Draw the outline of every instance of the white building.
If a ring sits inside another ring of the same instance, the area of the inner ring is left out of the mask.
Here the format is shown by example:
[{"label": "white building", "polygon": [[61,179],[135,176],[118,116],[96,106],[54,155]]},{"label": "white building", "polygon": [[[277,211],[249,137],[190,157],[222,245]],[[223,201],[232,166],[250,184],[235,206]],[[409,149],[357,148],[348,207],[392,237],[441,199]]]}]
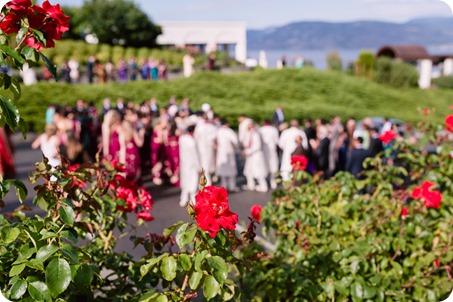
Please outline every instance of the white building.
[{"label": "white building", "polygon": [[192,46],[204,46],[205,51],[208,53],[217,49],[222,44],[226,50],[230,46],[234,46],[235,54],[235,59],[240,62],[245,63],[247,56],[247,49],[246,26],[245,22],[196,22],[174,21],[158,22],[162,29],[162,34],[157,39],[158,45],[171,45],[179,47]]}]

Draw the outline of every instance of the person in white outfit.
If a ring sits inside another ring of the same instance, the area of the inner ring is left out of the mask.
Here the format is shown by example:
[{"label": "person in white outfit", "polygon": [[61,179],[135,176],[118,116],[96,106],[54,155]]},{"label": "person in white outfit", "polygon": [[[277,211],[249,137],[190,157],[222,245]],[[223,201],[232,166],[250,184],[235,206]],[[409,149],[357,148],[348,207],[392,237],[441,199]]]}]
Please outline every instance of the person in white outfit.
[{"label": "person in white outfit", "polygon": [[[201,167],[204,169],[207,182],[207,186],[212,184],[212,175],[215,171],[215,155],[214,144],[217,132],[217,127],[206,119],[198,123],[195,129],[194,133],[194,137],[197,143],[198,154],[200,159]],[[181,156],[185,156],[182,153]]]},{"label": "person in white outfit", "polygon": [[239,145],[238,138],[236,134],[229,126],[226,121],[222,119],[221,122],[221,127],[217,130],[216,143],[216,175],[220,178],[221,186],[226,188],[230,191],[238,191],[236,184],[237,168],[235,152]]},{"label": "person in white outfit", "polygon": [[181,136],[179,140],[180,164],[180,181],[181,195],[179,204],[182,207],[186,206],[189,200],[193,206],[195,203],[195,196],[198,190],[199,179],[200,175],[201,169],[200,161],[198,155],[196,142],[193,136],[194,126],[189,126],[186,131],[186,133]]},{"label": "person in white outfit", "polygon": [[263,150],[266,162],[268,166],[269,176],[271,189],[275,189],[277,187],[276,178],[276,174],[279,169],[279,160],[278,156],[277,149],[279,138],[279,133],[277,128],[271,125],[270,121],[266,121],[263,126],[259,130],[262,138],[263,144]]},{"label": "person in white outfit", "polygon": [[283,150],[282,155],[280,171],[283,182],[290,180],[290,175],[292,170],[291,161],[291,153],[295,150],[297,146],[295,142],[298,135],[302,138],[302,147],[306,150],[308,150],[308,144],[306,135],[304,131],[299,128],[299,124],[297,120],[291,120],[290,127],[282,132],[279,139],[278,146]]},{"label": "person in white outfit", "polygon": [[53,124],[47,124],[45,128],[45,133],[42,134],[35,139],[32,144],[32,148],[35,149],[40,148],[43,156],[47,158],[49,165],[51,165],[53,170],[62,163],[61,161],[59,153],[60,139],[58,138],[56,125],[52,123]]},{"label": "person in white outfit", "polygon": [[242,148],[246,145],[246,141],[249,127],[249,124],[253,122],[250,118],[248,118],[243,115],[239,115],[238,122],[239,120],[238,131],[238,136],[239,142]]},{"label": "person in white outfit", "polygon": [[[247,182],[246,189],[251,190],[255,190],[259,192],[267,192],[268,188],[266,178],[268,171],[264,156],[262,140],[261,136],[258,130],[253,122],[250,122],[248,129],[247,142],[244,148],[243,153],[245,157],[245,161],[244,174],[246,178]],[[258,182],[258,187],[255,186],[255,178]]]}]

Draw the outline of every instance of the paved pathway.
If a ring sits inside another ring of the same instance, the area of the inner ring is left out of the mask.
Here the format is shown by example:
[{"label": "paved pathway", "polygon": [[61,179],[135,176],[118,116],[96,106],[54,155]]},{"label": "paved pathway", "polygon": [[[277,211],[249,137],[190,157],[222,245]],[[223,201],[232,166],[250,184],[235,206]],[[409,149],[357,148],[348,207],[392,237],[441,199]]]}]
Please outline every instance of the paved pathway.
[{"label": "paved pathway", "polygon": [[[149,232],[161,234],[163,229],[178,221],[190,221],[184,208],[179,207],[179,198],[180,192],[179,188],[164,186],[156,186],[147,180],[144,185],[150,192],[154,202],[152,214],[155,219],[138,228],[138,235],[141,236]],[[34,208],[31,214],[42,214],[43,212],[31,204],[34,196],[33,185],[27,179],[28,175],[32,172],[34,168],[33,163],[41,160],[41,154],[39,150],[34,150],[30,148],[31,141],[37,136],[30,133],[25,141],[20,135],[14,135],[13,140],[16,151],[15,156],[17,172],[17,178],[25,182],[28,188],[29,193],[25,204]],[[240,223],[247,225],[250,207],[255,204],[263,205],[271,200],[271,192],[263,193],[244,191],[230,194],[229,198],[231,210],[238,214]],[[137,258],[145,252],[139,248],[134,250],[128,235],[119,240],[118,251],[127,250]],[[5,199],[6,206],[0,212],[10,212],[20,204],[12,191]],[[132,213],[129,218],[129,223],[134,223],[136,218]],[[241,176],[238,180],[240,185],[246,181]]]}]

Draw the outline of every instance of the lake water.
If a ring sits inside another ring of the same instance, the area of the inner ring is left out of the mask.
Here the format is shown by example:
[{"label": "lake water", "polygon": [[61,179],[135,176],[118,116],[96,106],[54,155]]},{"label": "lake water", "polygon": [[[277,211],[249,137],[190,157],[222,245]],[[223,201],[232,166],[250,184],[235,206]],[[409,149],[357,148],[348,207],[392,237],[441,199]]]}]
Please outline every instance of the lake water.
[{"label": "lake water", "polygon": [[[344,67],[356,60],[361,51],[366,50],[364,49],[346,49],[318,50],[308,49],[299,51],[291,50],[265,50],[269,68],[276,68],[277,61],[283,56],[286,56],[287,62],[289,66],[294,65],[295,59],[302,56],[304,60],[313,62],[315,68],[323,70],[327,68],[327,63],[326,58],[327,54],[333,51],[337,52],[342,60]],[[260,50],[248,50],[248,58],[259,59],[259,54]],[[375,49],[365,49],[375,53],[376,51]]]},{"label": "lake water", "polygon": [[[277,61],[283,56],[285,56],[290,67],[297,58],[302,56],[305,60],[309,60],[313,62],[316,69],[324,70],[327,69],[327,59],[326,61],[327,54],[333,51],[337,52],[342,60],[344,67],[346,67],[357,59],[358,55],[363,51],[371,51],[372,53],[376,53],[378,48],[370,49],[363,48],[365,49],[319,49],[317,50],[309,49],[297,51],[298,50],[265,50],[269,68],[276,68]],[[440,54],[453,53],[453,46],[446,47],[432,46],[426,48],[429,54]],[[248,58],[253,58],[257,60],[259,59],[259,54],[260,50],[248,50]]]}]

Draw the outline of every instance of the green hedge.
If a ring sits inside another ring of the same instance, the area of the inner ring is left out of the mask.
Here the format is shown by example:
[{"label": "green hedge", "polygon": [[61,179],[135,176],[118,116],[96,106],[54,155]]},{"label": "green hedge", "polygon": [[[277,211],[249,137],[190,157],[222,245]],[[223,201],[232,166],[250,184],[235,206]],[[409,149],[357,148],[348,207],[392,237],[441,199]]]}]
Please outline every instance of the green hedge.
[{"label": "green hedge", "polygon": [[259,121],[270,118],[276,106],[282,103],[286,118],[322,117],[327,118],[332,115],[339,115],[343,117],[353,116],[358,119],[367,116],[386,116],[416,123],[420,114],[417,108],[434,107],[438,109],[433,118],[441,122],[443,113],[447,111],[453,97],[453,93],[445,90],[421,90],[414,88],[398,89],[374,83],[366,79],[344,75],[338,73],[311,69],[286,69],[284,70],[261,70],[228,75],[211,72],[197,73],[189,79],[180,79],[167,82],[148,82],[140,81],[121,84],[117,83],[102,85],[71,85],[59,83],[41,83],[23,88],[22,98],[18,101],[24,118],[33,125],[35,130],[43,130],[46,106],[52,103],[61,104],[74,104],[78,98],[94,102],[100,106],[104,97],[109,97],[114,101],[119,97],[140,102],[155,96],[161,106],[166,104],[171,96],[175,95],[179,101],[185,97],[190,98],[193,109],[198,109],[204,101],[210,103],[218,114],[226,117],[234,127],[237,122],[237,115],[243,113]]}]

